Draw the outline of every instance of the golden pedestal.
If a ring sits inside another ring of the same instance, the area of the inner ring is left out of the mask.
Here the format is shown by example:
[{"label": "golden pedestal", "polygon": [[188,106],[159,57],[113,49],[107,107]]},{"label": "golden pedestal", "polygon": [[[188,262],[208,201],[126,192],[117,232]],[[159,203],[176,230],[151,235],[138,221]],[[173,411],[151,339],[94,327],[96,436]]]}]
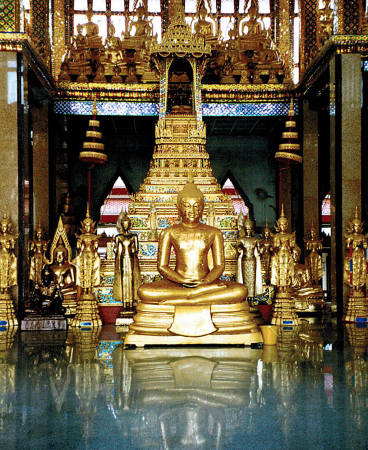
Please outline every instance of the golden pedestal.
[{"label": "golden pedestal", "polygon": [[360,291],[354,291],[353,295],[349,296],[346,311],[342,319],[344,322],[348,322],[367,323],[368,321],[368,303],[364,293]]},{"label": "golden pedestal", "polygon": [[13,327],[18,326],[18,321],[16,317],[12,297],[11,299],[10,293],[6,292],[0,294],[0,327]]},{"label": "golden pedestal", "polygon": [[94,294],[89,294],[85,293],[81,295],[77,305],[77,309],[76,314],[74,318],[71,323],[71,327],[76,327],[97,328],[102,326],[102,322],[99,314],[97,302],[96,298]]},{"label": "golden pedestal", "polygon": [[295,305],[295,301],[292,297],[292,294],[289,292],[279,292],[276,294],[275,301],[274,310],[272,315],[271,324],[274,325],[290,325],[294,326],[299,324],[299,320],[296,314]]},{"label": "golden pedestal", "polygon": [[64,294],[64,298],[62,306],[67,309],[66,310],[65,315],[68,316],[73,316],[76,314],[77,308],[77,302],[76,293],[72,293],[70,294]]},{"label": "golden pedestal", "polygon": [[140,303],[137,308],[137,312],[124,342],[125,345],[134,345],[141,347],[148,345],[193,345],[208,344],[231,345],[249,345],[262,342],[262,336],[256,324],[249,313],[249,305],[245,302],[232,304],[210,305],[179,306],[169,305]]}]

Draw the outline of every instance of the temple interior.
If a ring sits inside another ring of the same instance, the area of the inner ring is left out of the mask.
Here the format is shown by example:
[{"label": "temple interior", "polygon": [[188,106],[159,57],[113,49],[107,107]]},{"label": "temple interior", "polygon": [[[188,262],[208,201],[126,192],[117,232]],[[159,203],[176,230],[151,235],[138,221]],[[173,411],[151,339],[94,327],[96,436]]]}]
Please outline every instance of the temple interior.
[{"label": "temple interior", "polygon": [[0,9],[0,204],[0,448],[146,449],[335,448],[368,449],[368,228],[368,0],[2,0]]}]

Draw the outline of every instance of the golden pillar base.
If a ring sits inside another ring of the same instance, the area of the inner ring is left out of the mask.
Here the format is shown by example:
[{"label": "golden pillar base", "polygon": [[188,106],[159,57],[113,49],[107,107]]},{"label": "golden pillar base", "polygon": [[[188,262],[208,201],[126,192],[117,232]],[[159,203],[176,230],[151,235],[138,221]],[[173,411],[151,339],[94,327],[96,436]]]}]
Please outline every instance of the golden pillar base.
[{"label": "golden pillar base", "polygon": [[142,303],[138,304],[133,324],[129,326],[129,331],[123,344],[141,347],[147,345],[201,345],[205,344],[228,345],[249,345],[262,342],[262,336],[249,311],[249,305],[245,302],[232,304],[210,305],[180,306]]},{"label": "golden pillar base", "polygon": [[341,321],[347,322],[368,323],[368,303],[364,293],[360,291],[354,291],[349,297],[346,311]]},{"label": "golden pillar base", "polygon": [[78,302],[76,314],[74,318],[71,323],[71,327],[80,327],[97,328],[102,326],[102,322],[99,313],[98,309],[97,300],[94,294],[82,293]]},{"label": "golden pillar base", "polygon": [[18,326],[18,321],[16,317],[13,302],[10,293],[6,292],[7,293],[0,293],[0,327],[13,327]]},{"label": "golden pillar base", "polygon": [[292,297],[292,294],[289,292],[278,292],[276,295],[274,309],[272,314],[271,325],[290,325],[294,326],[299,324],[299,320],[296,314],[295,305],[295,301]]}]

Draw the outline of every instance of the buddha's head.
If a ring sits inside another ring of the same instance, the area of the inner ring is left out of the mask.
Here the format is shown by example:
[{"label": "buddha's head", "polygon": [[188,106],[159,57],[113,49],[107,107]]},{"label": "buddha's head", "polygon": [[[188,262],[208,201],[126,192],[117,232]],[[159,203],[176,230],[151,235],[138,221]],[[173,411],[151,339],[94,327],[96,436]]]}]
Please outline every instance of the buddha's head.
[{"label": "buddha's head", "polygon": [[202,192],[191,182],[187,182],[183,189],[178,193],[177,202],[177,206],[179,214],[184,224],[191,224],[198,223],[202,215],[204,207],[204,197]]},{"label": "buddha's head", "polygon": [[352,232],[360,234],[361,232],[362,234],[363,227],[363,223],[360,219],[359,214],[359,210],[357,205],[355,208],[354,218],[350,221],[350,224],[349,224],[352,231]]},{"label": "buddha's head", "polygon": [[244,223],[245,234],[247,237],[251,237],[253,235],[254,231],[254,224],[252,220],[248,217],[247,218]]},{"label": "buddha's head", "polygon": [[59,240],[58,244],[54,251],[54,263],[61,266],[65,264],[65,262],[67,259],[67,250],[63,243]]},{"label": "buddha's head", "polygon": [[265,239],[269,239],[271,236],[271,231],[268,224],[268,220],[266,218],[266,225],[264,229],[262,235],[263,233],[263,238]]},{"label": "buddha's head", "polygon": [[284,207],[282,204],[281,213],[281,214],[279,218],[276,222],[276,226],[275,227],[278,232],[287,232],[288,228],[288,220],[284,212]]},{"label": "buddha's head", "polygon": [[42,238],[43,230],[40,224],[38,224],[35,230],[35,239],[37,240],[41,240]]},{"label": "buddha's head", "polygon": [[9,231],[10,227],[10,222],[8,217],[6,212],[5,214],[4,212],[3,218],[0,223],[0,228],[2,233],[5,234]]},{"label": "buddha's head", "polygon": [[312,224],[310,231],[310,238],[313,239],[317,238],[317,230]]},{"label": "buddha's head", "polygon": [[124,211],[120,216],[118,226],[118,230],[121,232],[128,232],[131,227],[131,221],[126,211]]}]

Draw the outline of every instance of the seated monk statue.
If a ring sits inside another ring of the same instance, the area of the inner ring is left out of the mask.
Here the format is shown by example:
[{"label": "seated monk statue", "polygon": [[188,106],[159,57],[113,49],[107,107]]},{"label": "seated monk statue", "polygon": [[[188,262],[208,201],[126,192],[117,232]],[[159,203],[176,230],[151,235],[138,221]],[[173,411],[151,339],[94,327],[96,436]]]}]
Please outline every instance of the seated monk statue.
[{"label": "seated monk statue", "polygon": [[[188,182],[178,196],[177,205],[181,223],[174,225],[161,232],[158,250],[158,271],[163,276],[163,280],[142,284],[137,292],[142,302],[138,304],[136,316],[127,337],[126,343],[140,345],[148,344],[207,343],[241,343],[248,344],[261,341],[257,327],[249,313],[249,305],[244,301],[247,296],[247,288],[242,284],[220,280],[225,267],[224,246],[221,230],[200,222],[204,207],[204,198],[202,193],[192,182]],[[192,340],[169,339],[165,341],[165,337],[202,337],[212,334],[223,334],[222,339]],[[135,339],[132,334],[153,334],[145,342]],[[176,266],[173,270],[169,264],[171,249],[176,254]],[[253,334],[254,339],[244,338],[245,334]],[[153,337],[158,333],[163,338],[159,340]],[[228,337],[241,336],[243,338],[232,340]]]}]

